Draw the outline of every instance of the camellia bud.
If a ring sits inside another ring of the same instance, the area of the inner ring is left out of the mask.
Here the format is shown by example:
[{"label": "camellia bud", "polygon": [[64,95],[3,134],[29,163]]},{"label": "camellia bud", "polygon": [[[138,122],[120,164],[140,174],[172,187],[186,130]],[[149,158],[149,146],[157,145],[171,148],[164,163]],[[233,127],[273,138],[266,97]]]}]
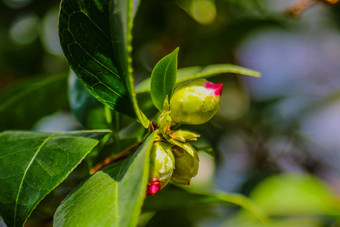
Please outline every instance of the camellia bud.
[{"label": "camellia bud", "polygon": [[170,100],[170,115],[173,121],[180,124],[202,124],[210,120],[214,116],[218,109],[220,104],[221,99],[221,95],[223,84],[214,84],[204,79],[197,79],[182,83],[176,88]]},{"label": "camellia bud", "polygon": [[167,144],[163,142],[155,142],[152,147],[150,154],[150,164],[149,177],[149,181],[147,189],[147,193],[150,195],[154,195],[158,191],[164,187],[170,180],[175,166],[175,160],[172,151],[171,147]]},{"label": "camellia bud", "polygon": [[192,177],[196,176],[196,175],[198,171],[199,160],[198,155],[195,149],[188,143],[182,143],[180,148],[178,145],[173,148],[173,152],[175,157],[175,169],[172,175],[171,180],[179,184],[189,185]]}]

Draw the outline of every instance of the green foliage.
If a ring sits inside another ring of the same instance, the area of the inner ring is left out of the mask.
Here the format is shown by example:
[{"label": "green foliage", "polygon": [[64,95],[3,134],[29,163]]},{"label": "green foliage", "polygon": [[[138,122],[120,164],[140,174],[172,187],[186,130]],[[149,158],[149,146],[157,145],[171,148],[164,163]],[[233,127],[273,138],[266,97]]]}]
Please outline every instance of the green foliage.
[{"label": "green foliage", "polygon": [[260,183],[253,191],[250,197],[270,215],[277,216],[282,216],[317,215],[321,214],[326,215],[335,215],[339,214],[340,208],[340,200],[336,198],[336,195],[323,183],[315,177],[305,174],[284,174],[273,176]]},{"label": "green foliage", "polygon": [[101,103],[95,98],[89,92],[72,71],[70,72],[69,79],[68,94],[70,107],[73,115],[83,126],[89,129],[105,129],[110,128],[108,124],[105,117],[105,106]]},{"label": "green foliage", "polygon": [[136,226],[143,201],[145,196],[149,167],[149,156],[152,145],[157,132],[156,131],[148,137],[148,138],[134,155],[129,158],[119,162],[104,170],[98,172],[92,176],[67,198],[65,199],[56,212],[54,220],[54,226]]},{"label": "green foliage", "polygon": [[200,204],[213,205],[219,204],[226,205],[235,205],[239,206],[248,212],[259,220],[263,223],[268,223],[268,218],[263,209],[254,202],[243,195],[223,192],[209,193],[194,191],[186,190],[183,188],[178,188],[173,186],[164,190],[157,194],[153,197],[148,197],[145,202],[145,206],[143,207],[143,211],[147,212],[165,210],[171,210],[183,208],[183,207],[190,208]]},{"label": "green foliage", "polygon": [[[257,72],[230,64],[190,67],[177,70],[178,48],[158,62],[151,73],[151,77],[139,84],[135,90],[132,63],[132,31],[133,21],[139,1],[63,0],[60,7],[59,22],[59,35],[62,48],[72,70],[69,78],[68,95],[71,112],[84,127],[93,130],[87,131],[63,132],[52,133],[42,132],[4,131],[0,135],[0,214],[8,226],[22,226],[42,199],[64,181],[86,156],[86,164],[94,175],[82,176],[83,183],[78,186],[67,196],[54,213],[53,226],[137,226],[149,183],[150,169],[159,171],[154,178],[160,177],[164,161],[150,162],[150,152],[155,140],[167,143],[169,155],[177,151],[177,170],[167,176],[166,184],[174,173],[173,181],[187,184],[198,171],[198,154],[189,142],[198,139],[198,134],[183,130],[171,131],[178,125],[170,118],[169,100],[175,86],[182,82],[194,79],[206,78],[225,73],[233,73],[257,77],[261,75]],[[11,128],[30,129],[37,120],[64,107],[66,101],[67,80],[65,74],[20,87],[0,96],[0,130]],[[162,206],[169,205],[173,208],[186,204],[206,203],[210,205],[219,204],[236,204],[253,213],[256,218],[264,222],[267,216],[253,202],[238,194],[218,193],[202,193],[182,191],[174,197],[165,197],[160,200]],[[151,124],[140,108],[163,110],[164,121]],[[157,195],[155,200],[149,197],[146,201],[145,210],[157,200]],[[137,102],[136,91],[143,102],[139,106]],[[164,209],[159,206],[150,210],[155,211]],[[186,176],[179,181],[179,176]],[[108,128],[112,130],[97,130]],[[15,119],[14,123],[8,119]]]},{"label": "green foliage", "polygon": [[131,47],[132,10],[132,0],[119,3],[115,1],[110,2],[100,0],[88,2],[80,0],[77,1],[67,0],[62,1],[59,19],[59,29],[60,41],[66,56],[73,70],[88,90],[100,101],[111,108],[132,117],[137,117],[146,128],[148,124],[147,119],[138,107],[135,95],[132,74],[130,51]]},{"label": "green foliage", "polygon": [[9,131],[0,134],[0,149],[1,153],[0,160],[0,212],[2,217],[9,226],[22,226],[25,221],[37,204],[50,192],[66,178],[67,176],[80,162],[99,142],[110,131],[86,131],[63,133],[49,133]]},{"label": "green foliage", "polygon": [[179,47],[171,53],[163,58],[157,63],[152,72],[151,77],[150,90],[151,96],[153,103],[158,110],[161,111],[163,110],[163,104],[166,97],[170,97],[176,82],[177,70],[177,63],[178,53]]},{"label": "green foliage", "polygon": [[[67,106],[66,90],[67,86],[67,82],[66,73],[61,75],[57,75],[45,78],[38,78],[31,81],[28,81],[15,87],[4,93],[0,94],[0,131],[12,129],[31,129],[34,124],[42,117],[52,113],[58,111]],[[30,101],[34,99],[34,103]]]},{"label": "green foliage", "polygon": [[[179,84],[186,81],[194,79],[208,78],[222,74],[230,73],[250,76],[255,77],[260,77],[261,74],[259,72],[242,67],[234,65],[228,64],[220,64],[216,65],[210,65],[205,67],[197,66],[182,68],[178,69],[177,74],[176,84]],[[151,80],[152,79],[148,78],[136,86],[136,93],[150,92],[150,86]]]}]

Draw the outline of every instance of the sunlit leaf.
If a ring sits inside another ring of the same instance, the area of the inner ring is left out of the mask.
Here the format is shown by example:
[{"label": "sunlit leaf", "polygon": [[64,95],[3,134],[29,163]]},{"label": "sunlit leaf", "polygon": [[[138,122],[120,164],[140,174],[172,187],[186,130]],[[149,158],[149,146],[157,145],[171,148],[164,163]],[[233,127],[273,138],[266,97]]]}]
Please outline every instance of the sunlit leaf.
[{"label": "sunlit leaf", "polygon": [[[243,75],[255,77],[260,77],[260,73],[246,68],[234,65],[228,64],[219,64],[217,65],[211,65],[204,67],[197,66],[178,69],[176,84],[178,84],[188,80],[195,79],[203,78],[207,78],[219,75],[221,74],[230,73]],[[148,78],[136,86],[136,91],[137,93],[148,92],[150,91],[150,78]]]},{"label": "sunlit leaf", "polygon": [[110,131],[87,131],[56,133],[24,132],[16,131],[7,131],[0,134],[0,214],[8,226],[22,226],[27,218],[35,207],[44,197],[64,180],[68,175],[81,161],[99,142],[104,137],[110,133]]},{"label": "sunlit leaf", "polygon": [[151,83],[150,88],[151,96],[153,103],[157,108],[158,110],[163,111],[163,104],[167,95],[169,98],[176,83],[177,67],[178,48],[171,53],[163,58],[157,63],[152,72],[151,77]]},{"label": "sunlit leaf", "polygon": [[102,171],[97,172],[86,181],[76,190],[71,193],[61,204],[55,213],[54,222],[54,226],[136,226],[146,191],[149,166],[149,153],[157,131],[155,131],[131,157],[114,164]]}]

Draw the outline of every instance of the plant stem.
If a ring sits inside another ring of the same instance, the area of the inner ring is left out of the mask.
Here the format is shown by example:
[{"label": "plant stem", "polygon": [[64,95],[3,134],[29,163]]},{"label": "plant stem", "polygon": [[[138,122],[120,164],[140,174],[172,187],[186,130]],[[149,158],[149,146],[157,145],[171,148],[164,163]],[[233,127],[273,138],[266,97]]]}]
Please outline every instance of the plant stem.
[{"label": "plant stem", "polygon": [[125,158],[130,154],[136,151],[144,141],[143,140],[131,146],[125,150],[112,157],[109,157],[105,159],[103,163],[100,163],[93,167],[90,171],[90,173],[91,175],[95,173],[104,167],[105,167],[116,162],[121,160]]}]

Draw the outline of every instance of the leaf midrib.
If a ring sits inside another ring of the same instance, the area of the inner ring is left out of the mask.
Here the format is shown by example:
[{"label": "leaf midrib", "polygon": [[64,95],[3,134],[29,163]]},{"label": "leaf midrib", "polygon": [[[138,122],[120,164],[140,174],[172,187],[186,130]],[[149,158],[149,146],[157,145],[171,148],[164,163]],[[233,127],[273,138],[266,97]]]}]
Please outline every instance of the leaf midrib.
[{"label": "leaf midrib", "polygon": [[123,167],[124,168],[127,161],[125,161],[121,166],[118,172],[117,176],[117,180],[115,182],[116,186],[115,195],[116,200],[115,207],[115,215],[117,219],[116,222],[116,226],[118,227],[119,225],[119,219],[118,221],[119,216],[118,209],[119,209],[118,204],[119,206],[118,197],[119,199],[118,194],[119,194],[118,192],[119,184],[118,184]]},{"label": "leaf midrib", "polygon": [[167,94],[166,85],[166,81],[168,81],[168,77],[169,77],[168,73],[169,67],[171,64],[173,59],[171,59],[168,63],[165,70],[165,76],[163,82],[163,96],[166,96]]},{"label": "leaf midrib", "polygon": [[16,222],[17,210],[18,202],[20,195],[23,183],[27,173],[32,164],[39,153],[45,144],[54,137],[61,133],[55,133],[50,136],[43,141],[36,151],[25,170],[20,183],[16,199],[14,213],[14,226],[16,226]]}]

